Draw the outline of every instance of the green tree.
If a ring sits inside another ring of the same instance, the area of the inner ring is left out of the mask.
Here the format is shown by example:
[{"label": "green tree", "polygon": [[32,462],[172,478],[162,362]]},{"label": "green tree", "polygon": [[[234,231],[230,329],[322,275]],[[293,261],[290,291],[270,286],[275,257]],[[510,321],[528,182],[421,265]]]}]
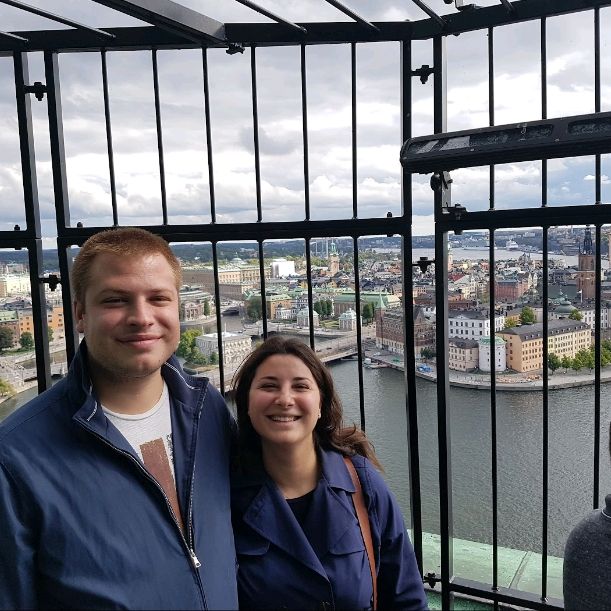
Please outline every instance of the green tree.
[{"label": "green tree", "polygon": [[366,321],[370,321],[373,319],[374,315],[374,308],[372,304],[370,303],[365,303],[363,306],[362,311],[362,315],[364,320]]},{"label": "green tree", "polygon": [[0,396],[12,396],[17,393],[16,392],[12,385],[7,381],[0,379]]},{"label": "green tree", "polygon": [[572,358],[567,355],[566,355],[562,357],[561,362],[561,367],[566,371],[571,368],[572,368]]},{"label": "green tree", "polygon": [[210,306],[210,302],[209,300],[205,300],[203,306],[203,312],[205,316],[209,316],[210,314],[211,309]]},{"label": "green tree", "polygon": [[195,346],[191,351],[190,357],[189,358],[189,362],[196,365],[208,365],[208,360],[204,354],[202,354],[200,350]]},{"label": "green tree", "polygon": [[332,303],[330,299],[326,299],[325,301],[324,299],[324,315],[328,317],[332,315],[333,307]]},{"label": "green tree", "polygon": [[51,342],[53,341],[54,333],[53,329],[49,326],[47,328],[47,333],[48,341]]},{"label": "green tree", "polygon": [[572,311],[569,315],[568,318],[573,320],[580,321],[584,318],[582,314],[579,310],[575,308]]},{"label": "green tree", "polygon": [[27,332],[22,333],[20,337],[19,341],[21,348],[31,350],[34,346],[34,340],[31,332],[25,331]]},{"label": "green tree", "polygon": [[313,304],[313,308],[316,313],[320,316],[322,317],[323,315],[323,309],[322,302],[320,301],[318,301]]},{"label": "green tree", "polygon": [[556,370],[562,366],[562,362],[559,356],[554,353],[550,353],[549,355],[548,353],[548,368],[552,373],[553,374]]},{"label": "green tree", "polygon": [[427,359],[431,359],[435,358],[436,354],[436,352],[434,348],[429,347],[425,347],[421,349],[421,354],[422,358]]},{"label": "green tree", "polygon": [[536,323],[536,316],[534,310],[528,306],[524,306],[522,310],[519,318],[522,325],[527,325]]},{"label": "green tree", "polygon": [[209,359],[210,364],[214,365],[218,364],[218,355],[216,352],[212,352]]},{"label": "green tree", "polygon": [[13,336],[14,338],[13,332],[9,327],[5,326],[0,326],[0,354],[6,349],[13,347]]},{"label": "green tree", "polygon": [[261,296],[255,296],[250,298],[247,302],[246,309],[246,314],[251,320],[256,321],[262,319],[262,301]]},{"label": "green tree", "polygon": [[178,347],[176,351],[177,356],[181,357],[187,360],[190,360],[192,351],[195,346],[195,338],[202,334],[201,330],[197,329],[189,329],[191,330],[184,331],[181,335]]},{"label": "green tree", "polygon": [[510,316],[505,319],[504,328],[504,329],[508,329],[514,327],[518,325],[520,321],[520,318],[516,316]]}]

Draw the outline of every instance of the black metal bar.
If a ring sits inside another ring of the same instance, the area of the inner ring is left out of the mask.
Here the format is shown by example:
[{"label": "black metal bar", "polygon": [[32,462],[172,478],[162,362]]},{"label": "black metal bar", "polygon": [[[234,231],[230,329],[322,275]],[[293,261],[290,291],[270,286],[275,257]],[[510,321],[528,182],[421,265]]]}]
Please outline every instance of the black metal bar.
[{"label": "black metal bar", "polygon": [[45,77],[47,90],[47,106],[49,125],[50,148],[53,178],[55,212],[57,225],[63,227],[70,226],[70,213],[66,172],[65,153],[64,143],[58,58],[57,53],[44,52]]},{"label": "black metal bar", "polygon": [[111,119],[110,109],[107,64],[107,54],[106,50],[101,50],[101,61],[103,92],[106,136],[109,170],[109,184],[110,188],[113,223],[116,227],[119,224],[116,191],[116,184],[114,164],[114,156]]},{"label": "black metal bar", "polygon": [[456,577],[450,587],[455,592],[482,599],[485,599],[516,606],[520,608],[525,608],[543,611],[547,611],[556,610],[560,611],[564,609],[563,601],[559,599],[550,597],[545,602],[541,601],[538,595],[527,592],[505,587],[499,587],[498,591],[493,591],[489,585],[467,579]]},{"label": "black metal bar", "polygon": [[73,314],[70,280],[71,261],[68,255],[69,247],[58,248],[58,257],[60,276],[62,280],[62,300],[64,319],[65,343],[66,349],[67,363],[70,364],[75,356],[79,341],[79,334],[76,329]]},{"label": "black metal bar", "polygon": [[148,0],[92,0],[97,3],[109,7],[136,18],[144,21],[199,44],[209,42],[226,45],[225,26],[221,23],[171,0],[165,0],[152,3]]},{"label": "black metal bar", "polygon": [[431,9],[430,7],[420,0],[413,0],[411,1],[423,11],[442,28],[445,28],[446,24],[445,19],[440,16]]},{"label": "black metal bar", "polygon": [[19,138],[21,167],[22,171],[25,212],[27,227],[35,238],[41,238],[39,206],[37,184],[36,166],[32,116],[30,98],[25,89],[29,78],[27,53],[15,53],[13,57],[14,66],[15,88]]},{"label": "black metal bar", "polygon": [[356,44],[351,42],[351,114],[352,136],[351,142],[352,146],[352,214],[353,218],[358,218],[358,173],[357,154],[357,117],[356,70]]},{"label": "black metal bar", "polygon": [[224,353],[223,353],[222,330],[222,323],[221,302],[218,261],[217,243],[216,241],[212,243],[213,270],[214,280],[215,308],[216,316],[217,338],[217,343],[219,351],[219,357],[218,361],[219,369],[219,389],[224,397],[225,393]]},{"label": "black metal bar", "polygon": [[263,241],[261,240],[258,245],[259,253],[260,282],[261,292],[261,304],[262,314],[263,334],[264,338],[268,338],[268,320],[267,311],[266,290],[265,275],[264,260]]},{"label": "black metal bar", "polygon": [[202,66],[203,78],[204,100],[204,105],[206,128],[206,136],[207,158],[209,186],[210,200],[211,220],[212,224],[216,223],[215,185],[214,178],[213,156],[210,111],[210,101],[208,75],[207,49],[202,48]]},{"label": "black metal bar", "polygon": [[5,4],[36,15],[80,30],[84,30],[93,34],[99,38],[114,38],[114,35],[106,31],[100,30],[55,14],[30,5],[17,0],[0,0],[0,4]]},{"label": "black metal bar", "polygon": [[372,23],[368,21],[337,0],[325,0],[326,2],[350,17],[359,23],[359,24],[364,26],[375,32],[379,32],[380,31],[378,27]]},{"label": "black metal bar", "polygon": [[290,27],[292,30],[297,31],[303,34],[307,34],[307,30],[304,27],[286,20],[285,19],[258,5],[250,0],[235,0],[239,3],[275,21],[280,24]]},{"label": "black metal bar", "polygon": [[48,327],[45,294],[45,285],[40,281],[43,271],[42,239],[38,238],[33,243],[28,245],[28,257],[32,304],[35,350],[37,374],[38,392],[40,393],[51,387],[51,366],[48,335]]},{"label": "black metal bar", "polygon": [[[405,408],[406,412],[411,515],[412,521],[412,541],[419,570],[423,573],[422,522],[422,511],[420,473],[417,393],[415,371],[415,350],[413,298],[412,251],[412,225],[408,221],[405,225],[402,243],[404,332],[404,378],[406,387]],[[406,41],[401,44],[401,124],[403,140],[410,138],[412,131],[411,111],[412,93],[412,78],[411,74],[412,54],[411,42]],[[402,169],[401,178],[401,196],[402,216],[409,219],[412,215],[412,175]]]},{"label": "black metal bar", "polygon": [[549,386],[549,369],[548,365],[549,351],[549,343],[548,318],[545,314],[547,307],[547,246],[547,228],[543,233],[544,246],[543,251],[543,276],[544,280],[543,299],[543,306],[544,312],[542,324],[543,341],[542,346],[542,464],[542,474],[541,541],[542,545],[541,558],[541,598],[544,602],[547,597],[548,563],[548,534],[549,512]]},{"label": "black metal bar", "polygon": [[302,121],[303,153],[304,193],[305,215],[306,220],[310,220],[311,216],[310,209],[309,165],[309,149],[308,126],[307,86],[306,55],[306,48],[304,44],[300,44],[300,63],[301,85]]},{"label": "black metal bar", "polygon": [[15,41],[21,43],[28,43],[29,39],[15,34],[3,31],[0,31],[0,38],[4,37],[10,39],[8,40]]},{"label": "black metal bar", "polygon": [[[450,586],[453,575],[453,531],[450,418],[449,400],[450,396],[448,366],[448,348],[447,341],[449,332],[448,319],[448,280],[447,257],[448,237],[447,230],[440,228],[437,219],[441,216],[444,203],[444,198],[440,188],[434,193],[435,221],[435,275],[436,297],[436,339],[437,395],[439,466],[439,494],[441,547],[440,551],[441,567],[442,608],[449,609],[453,607],[453,598]],[[444,37],[438,36],[433,39],[434,92],[433,103],[434,111],[433,115],[434,133],[444,132],[447,127],[447,62]]]},{"label": "black metal bar", "polygon": [[159,88],[157,50],[153,48],[152,53],[152,59],[153,81],[157,143],[160,180],[160,188],[162,212],[162,221],[163,225],[168,225],[168,220],[166,191],[165,170],[162,127]]},{"label": "black metal bar", "polygon": [[[541,95],[542,119],[547,119],[547,30],[546,26],[547,22],[545,18],[542,17],[540,27],[541,83]],[[542,208],[547,206],[548,163],[546,159],[541,159],[541,166],[542,203]]]},{"label": "black metal bar", "polygon": [[256,46],[253,45],[251,49],[251,78],[252,100],[253,126],[254,147],[255,169],[255,182],[256,196],[257,218],[258,223],[262,221],[261,188],[260,158],[259,135],[258,109],[257,88],[256,57]]},{"label": "black metal bar", "polygon": [[309,316],[310,327],[309,330],[309,336],[310,346],[314,351],[315,347],[315,340],[313,326],[313,295],[312,282],[311,259],[311,250],[310,239],[306,239],[306,272],[308,296]]},{"label": "black metal bar", "polygon": [[601,355],[602,351],[601,320],[601,310],[602,298],[601,293],[602,257],[601,225],[597,224],[595,230],[596,247],[595,254],[595,309],[594,332],[594,361],[595,365],[594,372],[594,445],[593,484],[593,509],[599,507],[600,499],[600,435],[601,413]]},{"label": "black metal bar", "polygon": [[[600,112],[601,108],[601,61],[600,54],[601,50],[600,27],[600,8],[594,9],[594,69],[595,103],[595,112]],[[599,204],[602,203],[601,176],[601,157],[599,153],[595,157],[595,203]]]},{"label": "black metal bar", "polygon": [[[357,346],[362,345],[361,311],[360,284],[359,259],[358,244],[358,239],[353,239],[354,280],[355,300],[355,307],[357,319]],[[366,418],[364,402],[364,393],[363,370],[362,364],[359,361],[358,374],[359,401],[360,427],[364,432],[366,429]]]}]

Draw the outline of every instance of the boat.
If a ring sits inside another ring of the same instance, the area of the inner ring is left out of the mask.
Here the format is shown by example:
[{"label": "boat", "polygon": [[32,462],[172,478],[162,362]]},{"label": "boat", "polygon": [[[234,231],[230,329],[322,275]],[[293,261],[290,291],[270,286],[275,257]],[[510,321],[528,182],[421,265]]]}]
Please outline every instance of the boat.
[{"label": "boat", "polygon": [[518,243],[511,239],[510,239],[506,241],[505,248],[507,250],[519,250],[520,247],[519,247]]}]

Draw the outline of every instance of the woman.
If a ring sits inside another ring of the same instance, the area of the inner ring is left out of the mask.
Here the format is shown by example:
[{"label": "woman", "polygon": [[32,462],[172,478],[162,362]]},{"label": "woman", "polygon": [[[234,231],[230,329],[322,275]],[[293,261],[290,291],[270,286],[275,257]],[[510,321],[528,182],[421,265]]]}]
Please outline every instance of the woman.
[{"label": "woman", "polygon": [[370,523],[377,574],[377,609],[427,609],[421,577],[397,502],[372,464],[379,465],[369,441],[356,427],[342,429],[342,411],[330,374],[311,349],[300,341],[276,336],[264,342],[244,362],[234,379],[239,431],[239,463],[232,490],[233,525],[239,566],[238,583],[241,608],[334,609],[371,609],[373,588],[369,562],[352,499],[355,489],[343,457],[349,455],[361,482]]}]

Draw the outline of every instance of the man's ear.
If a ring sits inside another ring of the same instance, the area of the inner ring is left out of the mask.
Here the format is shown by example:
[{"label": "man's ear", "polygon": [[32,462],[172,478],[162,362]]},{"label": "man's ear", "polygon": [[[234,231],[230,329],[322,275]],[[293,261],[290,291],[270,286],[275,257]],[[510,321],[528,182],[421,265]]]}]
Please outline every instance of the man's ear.
[{"label": "man's ear", "polygon": [[84,333],[84,305],[79,302],[76,299],[73,303],[73,315],[77,330],[80,333]]}]

